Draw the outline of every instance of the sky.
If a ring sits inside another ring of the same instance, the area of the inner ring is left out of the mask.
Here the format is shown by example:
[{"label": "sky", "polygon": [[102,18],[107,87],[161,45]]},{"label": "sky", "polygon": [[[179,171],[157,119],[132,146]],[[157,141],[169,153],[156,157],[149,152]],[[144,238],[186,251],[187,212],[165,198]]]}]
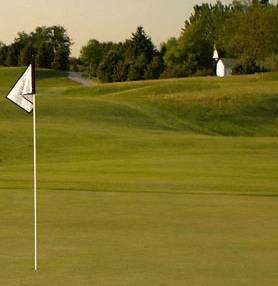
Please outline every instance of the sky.
[{"label": "sky", "polygon": [[[131,36],[131,33],[135,31],[137,26],[142,25],[147,33],[157,45],[173,36],[178,36],[185,20],[189,17],[195,4],[200,4],[205,1],[191,0],[9,0],[1,2],[0,19],[0,41],[8,44],[12,42],[18,32],[23,31],[29,33],[34,30],[37,26],[63,25],[67,30],[74,43],[72,50],[72,56],[78,56],[81,47],[87,43],[89,39],[96,39],[100,41],[122,41]],[[232,2],[229,0],[224,0],[223,3],[227,3]],[[207,2],[213,3],[216,1],[208,1]]]}]

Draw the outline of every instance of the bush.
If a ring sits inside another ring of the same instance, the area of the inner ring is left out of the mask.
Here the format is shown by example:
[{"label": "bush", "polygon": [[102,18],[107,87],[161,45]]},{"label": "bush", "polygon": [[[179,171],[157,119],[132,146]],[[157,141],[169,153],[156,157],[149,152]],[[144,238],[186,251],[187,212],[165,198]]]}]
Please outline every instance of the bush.
[{"label": "bush", "polygon": [[269,71],[278,71],[278,54],[272,54],[272,55],[266,58],[262,63],[263,68],[267,69]]},{"label": "bush", "polygon": [[160,77],[161,79],[172,78],[185,77],[190,76],[183,65],[171,65],[173,66],[168,66],[165,70],[161,75]]},{"label": "bush", "polygon": [[195,76],[211,76],[215,75],[214,69],[213,68],[209,69],[204,68],[202,69],[197,70],[197,73],[196,71]]}]

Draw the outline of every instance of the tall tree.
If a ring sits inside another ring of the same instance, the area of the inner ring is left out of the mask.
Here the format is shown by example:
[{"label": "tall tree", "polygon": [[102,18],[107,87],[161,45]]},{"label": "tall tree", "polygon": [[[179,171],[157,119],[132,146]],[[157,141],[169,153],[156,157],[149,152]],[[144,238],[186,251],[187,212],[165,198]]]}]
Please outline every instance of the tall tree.
[{"label": "tall tree", "polygon": [[70,48],[72,44],[70,37],[69,37],[65,28],[61,26],[53,26],[49,27],[43,26],[37,27],[34,31],[29,34],[22,32],[19,33],[11,45],[3,47],[0,46],[1,62],[9,66],[25,65],[31,62],[32,53],[36,55],[37,63],[39,67],[48,68],[55,66],[56,68],[68,70],[69,64]]},{"label": "tall tree", "polygon": [[213,70],[212,52],[214,45],[220,43],[221,28],[226,19],[233,12],[233,5],[224,5],[219,1],[218,1],[213,5],[205,3],[194,7],[194,11],[190,17],[186,22],[178,39],[170,39],[166,45],[167,49],[164,59],[166,64],[166,71],[164,72],[164,76],[181,76],[197,74],[198,73],[211,74]]},{"label": "tall tree", "polygon": [[44,68],[51,68],[54,60],[54,49],[52,44],[50,43],[52,42],[41,42],[38,48],[37,49],[37,55],[36,57],[38,66]]},{"label": "tall tree", "polygon": [[14,43],[10,45],[9,44],[7,54],[6,56],[5,65],[10,66],[16,66],[18,65],[19,49],[16,43]]},{"label": "tall tree", "polygon": [[136,32],[132,34],[131,39],[126,41],[126,45],[127,49],[125,62],[129,65],[128,80],[139,80],[143,79],[148,66],[151,62],[155,53],[155,49],[151,39],[145,32],[142,26],[139,26]]},{"label": "tall tree", "polygon": [[61,70],[65,71],[69,70],[69,50],[65,47],[62,46],[57,49],[55,53],[54,58],[52,65],[52,69],[53,68],[57,70]]},{"label": "tall tree", "polygon": [[277,31],[278,23],[278,6],[268,6],[267,8],[260,6],[250,6],[247,10],[238,12],[226,20],[223,29],[223,40],[225,49],[231,54],[240,59],[243,66],[243,70],[247,72],[251,72],[256,70],[256,66],[258,62],[263,60],[270,55],[278,53],[278,35]]},{"label": "tall tree", "polygon": [[111,48],[113,44],[111,43],[101,43],[98,41],[94,39],[93,39],[88,42],[86,46],[83,46],[80,53],[80,57],[87,67],[88,68],[88,72],[90,76],[95,77],[97,76],[97,71],[100,64],[103,59],[105,53]]},{"label": "tall tree", "polygon": [[128,66],[125,61],[125,54],[126,48],[125,44],[121,43],[116,43],[118,44],[113,44],[108,52],[105,52],[102,60],[98,68],[97,75],[97,76],[101,81],[106,82],[115,82],[126,81],[127,79]]},{"label": "tall tree", "polygon": [[19,59],[19,65],[22,66],[26,66],[31,63],[34,50],[31,42],[29,42],[21,49]]},{"label": "tall tree", "polygon": [[6,63],[7,54],[8,50],[8,46],[1,42],[0,43],[0,65],[5,65]]}]

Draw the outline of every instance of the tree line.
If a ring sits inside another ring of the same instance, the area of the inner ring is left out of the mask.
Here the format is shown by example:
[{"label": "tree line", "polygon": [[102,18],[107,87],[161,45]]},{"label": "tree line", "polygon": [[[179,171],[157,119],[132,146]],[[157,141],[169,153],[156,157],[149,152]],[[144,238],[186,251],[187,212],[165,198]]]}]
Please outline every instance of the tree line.
[{"label": "tree line", "polygon": [[131,38],[125,41],[124,43],[100,42],[94,39],[89,41],[87,45],[82,48],[81,53],[81,60],[85,65],[90,76],[97,77],[102,81],[107,82],[148,79],[149,78],[157,78],[163,70],[163,57],[160,51],[156,49],[150,37],[145,33],[144,29],[140,25],[135,33],[132,34]]},{"label": "tree line", "polygon": [[95,39],[91,40],[82,48],[79,61],[87,73],[92,77],[96,77],[104,82],[136,80],[191,76],[196,75],[210,75],[215,74],[215,63],[212,58],[213,50],[215,45],[222,56],[238,59],[238,64],[235,69],[235,73],[253,73],[257,71],[278,70],[278,5],[271,4],[266,0],[255,0],[251,1],[235,0],[230,4],[226,5],[219,1],[214,4],[205,3],[200,5],[196,5],[190,17],[186,20],[179,36],[171,38],[166,42],[161,44],[157,49],[151,39],[145,32],[143,27],[138,27],[136,32],[124,42],[117,43],[107,42],[100,42]]},{"label": "tree line", "polygon": [[233,72],[238,73],[253,73],[259,71],[270,71],[278,70],[278,4],[272,4],[267,0],[235,0],[230,4],[223,4],[220,0],[213,4],[204,3],[195,6],[191,15],[185,22],[178,37],[173,37],[156,48],[151,38],[141,25],[127,40],[118,43],[110,42],[101,42],[95,39],[90,40],[81,50],[79,58],[70,58],[70,51],[72,42],[63,26],[39,27],[29,34],[23,32],[19,33],[12,44],[8,45],[0,42],[0,65],[13,66],[27,66],[34,53],[38,67],[62,70],[68,70],[83,71],[91,77],[95,77],[104,82],[114,82],[138,80],[205,75],[215,75],[215,63],[211,57],[215,46],[222,57],[236,58],[239,62]]},{"label": "tree line", "polygon": [[27,66],[31,61],[34,54],[38,67],[45,68],[52,68],[58,70],[68,70],[70,62],[70,49],[72,42],[65,28],[61,26],[52,26],[48,27],[42,26],[37,28],[29,34],[24,32],[20,32],[15,39],[14,42],[9,45],[0,42],[0,65],[9,66]]}]

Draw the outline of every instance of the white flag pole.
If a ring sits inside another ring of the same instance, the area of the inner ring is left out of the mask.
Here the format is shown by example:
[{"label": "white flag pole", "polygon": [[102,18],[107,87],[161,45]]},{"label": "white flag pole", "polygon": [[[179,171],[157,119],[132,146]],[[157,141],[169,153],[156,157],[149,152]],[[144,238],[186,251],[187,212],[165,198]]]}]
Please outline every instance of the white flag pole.
[{"label": "white flag pole", "polygon": [[32,68],[32,80],[33,100],[33,137],[34,157],[34,268],[36,272],[38,269],[38,249],[37,245],[38,243],[37,222],[37,160],[36,139],[36,97],[35,92],[36,94],[35,85],[35,63],[33,59]]},{"label": "white flag pole", "polygon": [[36,146],[36,110],[35,105],[36,107],[35,100],[35,93],[33,96],[33,126],[34,146],[34,244],[35,266],[35,270],[36,272],[38,268],[37,265],[37,173]]},{"label": "white flag pole", "polygon": [[37,161],[36,138],[36,93],[35,70],[35,61],[33,55],[32,63],[26,70],[13,87],[7,96],[7,98],[23,109],[29,113],[33,112],[33,131],[34,165],[34,270],[37,271],[38,269],[38,242],[37,219]]}]

